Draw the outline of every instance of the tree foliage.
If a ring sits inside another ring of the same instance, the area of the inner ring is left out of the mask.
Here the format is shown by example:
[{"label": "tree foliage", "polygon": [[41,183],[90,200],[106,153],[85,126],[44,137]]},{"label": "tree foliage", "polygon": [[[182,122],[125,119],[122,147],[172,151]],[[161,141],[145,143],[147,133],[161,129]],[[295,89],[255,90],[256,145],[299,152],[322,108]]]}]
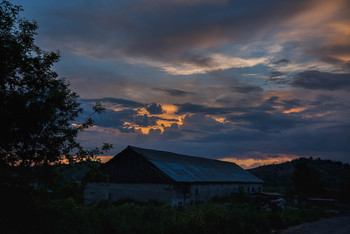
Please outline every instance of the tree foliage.
[{"label": "tree foliage", "polygon": [[309,166],[306,162],[300,162],[295,165],[295,170],[293,176],[293,181],[294,187],[297,193],[301,195],[308,196],[321,196],[324,190],[324,184],[320,177],[320,174],[318,170],[314,168]]},{"label": "tree foliage", "polygon": [[[83,110],[78,101],[78,95],[70,89],[67,80],[59,77],[52,67],[59,59],[59,52],[44,51],[35,44],[34,36],[38,27],[36,22],[29,21],[20,15],[22,8],[3,0],[0,4],[0,112],[1,119],[0,136],[0,162],[1,166],[15,165],[19,168],[28,168],[35,166],[51,165],[60,161],[63,157],[73,160],[90,157],[112,147],[107,143],[100,149],[86,150],[75,140],[79,134],[94,123],[90,117],[83,123],[74,122]],[[104,110],[98,103],[92,111],[100,113]]]}]

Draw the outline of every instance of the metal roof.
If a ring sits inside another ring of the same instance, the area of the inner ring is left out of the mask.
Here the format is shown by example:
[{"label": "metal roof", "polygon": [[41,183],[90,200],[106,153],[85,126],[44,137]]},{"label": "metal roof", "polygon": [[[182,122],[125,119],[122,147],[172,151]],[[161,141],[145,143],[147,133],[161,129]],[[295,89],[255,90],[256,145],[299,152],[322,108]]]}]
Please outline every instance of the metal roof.
[{"label": "metal roof", "polygon": [[180,182],[231,182],[254,183],[263,183],[263,181],[258,178],[247,171],[246,171],[234,163],[227,162],[206,158],[182,155],[174,153],[140,148],[132,146],[128,146],[128,148],[143,156],[169,177],[175,181]]}]

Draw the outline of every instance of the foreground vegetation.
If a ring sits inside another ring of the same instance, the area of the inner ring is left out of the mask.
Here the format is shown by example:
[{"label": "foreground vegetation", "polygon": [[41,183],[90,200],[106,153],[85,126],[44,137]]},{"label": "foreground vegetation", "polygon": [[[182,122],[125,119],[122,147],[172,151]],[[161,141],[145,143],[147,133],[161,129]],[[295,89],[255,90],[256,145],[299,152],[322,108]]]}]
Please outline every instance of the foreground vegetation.
[{"label": "foreground vegetation", "polygon": [[330,213],[326,208],[306,206],[295,207],[283,211],[264,210],[250,198],[243,194],[239,194],[226,201],[213,201],[189,206],[179,209],[167,204],[141,204],[129,202],[114,204],[108,204],[105,200],[93,206],[85,206],[76,198],[54,199],[46,194],[26,195],[24,191],[15,194],[9,192],[7,197],[1,201],[3,219],[1,220],[2,233],[22,233],[26,232],[37,233],[269,233],[273,230],[279,229],[305,222],[313,221],[323,217],[329,217]]},{"label": "foreground vegetation", "polygon": [[[82,205],[84,184],[87,178],[95,176],[99,163],[86,162],[58,167],[54,167],[57,175],[49,187],[42,185],[33,187],[1,184],[2,198],[0,203],[2,215],[5,219],[0,220],[0,224],[2,228],[2,233],[22,233],[26,232],[41,233],[266,233],[306,222],[314,221],[322,217],[330,217],[334,212],[329,212],[329,207],[311,206],[307,201],[303,180],[299,181],[298,177],[305,178],[304,174],[298,175],[298,167],[291,176],[295,180],[285,195],[287,202],[283,211],[277,207],[266,206],[266,200],[250,197],[243,193],[237,194],[226,200],[218,199],[200,204],[196,204],[180,209],[167,204],[143,204],[127,201],[111,204],[106,201],[102,201],[94,206],[86,206]],[[303,167],[301,172],[316,172]],[[296,196],[300,202],[296,205],[292,202]],[[318,177],[314,177],[313,181],[319,181]],[[274,185],[269,188],[279,188]]]}]

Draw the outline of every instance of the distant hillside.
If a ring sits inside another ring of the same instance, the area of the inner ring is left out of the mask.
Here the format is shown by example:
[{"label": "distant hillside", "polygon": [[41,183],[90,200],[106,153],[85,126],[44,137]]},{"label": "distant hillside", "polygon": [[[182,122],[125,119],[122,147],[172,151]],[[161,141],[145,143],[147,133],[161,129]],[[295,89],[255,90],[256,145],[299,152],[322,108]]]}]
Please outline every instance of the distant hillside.
[{"label": "distant hillside", "polygon": [[102,164],[102,163],[95,161],[83,161],[85,162],[81,162],[73,164],[64,164],[59,166],[56,170],[61,173],[64,179],[64,180],[68,181],[72,180],[77,181],[82,181],[83,177],[87,174],[90,169],[94,167],[97,167]]},{"label": "distant hillside", "polygon": [[338,188],[346,183],[346,181],[350,179],[350,166],[348,163],[344,163],[337,161],[326,160],[307,158],[300,158],[285,163],[268,165],[264,166],[260,166],[256,168],[250,169],[248,171],[265,181],[265,186],[272,187],[287,187],[292,185],[292,177],[297,163],[306,162],[309,166],[314,168],[319,171],[321,179],[325,184],[325,187],[328,188],[334,189]]}]

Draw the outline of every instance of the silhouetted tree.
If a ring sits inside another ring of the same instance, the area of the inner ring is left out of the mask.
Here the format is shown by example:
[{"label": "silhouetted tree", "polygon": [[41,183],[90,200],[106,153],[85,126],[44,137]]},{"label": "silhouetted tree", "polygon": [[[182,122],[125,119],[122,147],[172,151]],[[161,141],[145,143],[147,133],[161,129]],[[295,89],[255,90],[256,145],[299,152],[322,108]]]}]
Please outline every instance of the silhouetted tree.
[{"label": "silhouetted tree", "polygon": [[305,162],[300,162],[295,165],[295,170],[293,176],[293,182],[295,190],[299,195],[308,196],[321,196],[324,189],[324,185],[320,178],[320,176],[319,172],[315,168],[311,167]]},{"label": "silhouetted tree", "polygon": [[344,183],[344,184],[341,185],[339,191],[338,198],[341,202],[345,202],[349,203],[350,201],[350,178],[347,178]]},{"label": "silhouetted tree", "polygon": [[[0,112],[1,119],[0,136],[0,154],[1,178],[17,178],[29,180],[33,175],[33,166],[44,167],[60,161],[63,156],[71,160],[91,157],[95,154],[101,153],[101,150],[109,150],[112,145],[106,144],[101,148],[97,148],[93,150],[85,150],[76,140],[78,133],[91,126],[93,122],[91,118],[80,124],[73,122],[83,110],[77,100],[78,95],[70,90],[68,82],[64,78],[59,78],[57,73],[51,68],[59,59],[59,52],[48,52],[41,49],[34,43],[37,27],[36,23],[27,20],[19,15],[23,8],[2,0],[0,4]],[[103,111],[102,105],[98,104],[94,107],[94,111],[99,113]],[[16,172],[7,170],[15,168]],[[49,173],[42,169],[44,175]]]}]

